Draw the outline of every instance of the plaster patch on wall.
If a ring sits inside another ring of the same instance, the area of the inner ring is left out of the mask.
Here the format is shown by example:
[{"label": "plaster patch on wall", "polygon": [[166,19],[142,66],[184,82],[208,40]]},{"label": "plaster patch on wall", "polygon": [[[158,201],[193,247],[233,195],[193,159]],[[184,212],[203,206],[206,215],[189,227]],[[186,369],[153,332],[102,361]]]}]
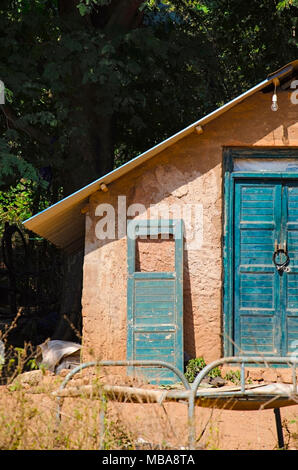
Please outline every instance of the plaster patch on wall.
[{"label": "plaster patch on wall", "polygon": [[164,196],[172,195],[175,197],[180,198],[189,193],[188,184],[184,184],[187,179],[186,175],[179,170],[176,166],[171,165],[159,165],[156,167],[154,172],[156,180]]},{"label": "plaster patch on wall", "polygon": [[189,185],[185,185],[178,188],[171,193],[174,197],[178,198],[182,198],[182,197],[187,195],[189,191],[188,186]]}]

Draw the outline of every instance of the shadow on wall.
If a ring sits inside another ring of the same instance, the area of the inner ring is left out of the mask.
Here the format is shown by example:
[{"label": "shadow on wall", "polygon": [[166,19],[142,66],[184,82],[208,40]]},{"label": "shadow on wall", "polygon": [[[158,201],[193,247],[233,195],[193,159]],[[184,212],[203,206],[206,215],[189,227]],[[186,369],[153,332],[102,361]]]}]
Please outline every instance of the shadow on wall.
[{"label": "shadow on wall", "polygon": [[[162,204],[175,204],[181,208],[191,204],[203,204],[204,238],[202,246],[196,251],[184,250],[184,335],[185,351],[189,357],[195,357],[197,348],[195,342],[194,327],[194,315],[200,314],[200,279],[204,277],[204,282],[209,290],[209,274],[212,269],[213,273],[220,272],[222,255],[221,250],[222,222],[222,149],[229,146],[246,147],[256,146],[269,148],[274,146],[293,145],[292,129],[297,123],[297,108],[290,104],[287,92],[279,92],[279,110],[276,114],[271,111],[271,94],[257,93],[208,124],[201,135],[194,133],[186,137],[111,184],[108,192],[96,192],[90,199],[90,209],[86,224],[85,269],[87,273],[90,265],[90,280],[92,276],[92,270],[95,263],[99,266],[96,281],[106,286],[106,297],[114,295],[117,278],[125,279],[127,274],[126,251],[126,221],[133,218],[148,218],[148,211],[151,207],[156,208]],[[148,256],[150,263],[146,266],[146,270],[161,270],[167,258],[165,253],[158,257]],[[213,276],[212,281],[213,294],[216,299],[215,307],[220,309],[222,293],[220,277]],[[98,224],[107,230],[109,225],[108,211],[112,221],[112,231],[114,237],[98,239],[97,234]],[[209,299],[205,291],[205,314],[209,307]],[[119,307],[126,303],[124,296],[119,302]],[[197,311],[194,312],[194,296]],[[119,203],[119,196],[124,198]],[[222,320],[219,309],[218,316]],[[100,205],[102,210],[97,210]],[[195,271],[195,283],[193,277]]]}]

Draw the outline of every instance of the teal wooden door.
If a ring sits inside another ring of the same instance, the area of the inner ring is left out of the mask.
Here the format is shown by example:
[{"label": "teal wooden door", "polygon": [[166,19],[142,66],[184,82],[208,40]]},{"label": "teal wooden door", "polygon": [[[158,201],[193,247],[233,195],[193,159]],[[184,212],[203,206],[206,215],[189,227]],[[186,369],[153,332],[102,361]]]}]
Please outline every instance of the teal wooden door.
[{"label": "teal wooden door", "polygon": [[[273,180],[240,180],[235,182],[234,235],[234,328],[235,354],[241,354],[288,355],[297,349],[298,331],[298,186],[293,181]],[[277,245],[285,247],[288,251],[290,260],[287,271],[278,271],[273,262],[273,253]]]},{"label": "teal wooden door", "polygon": [[[127,297],[127,360],[158,360],[167,362],[174,365],[183,373],[183,229],[181,220],[133,220],[128,225],[127,243],[128,247],[128,274]],[[175,241],[175,270],[171,272],[136,272],[136,236],[155,236],[159,234],[172,234]],[[145,377],[152,383],[174,383],[178,381],[177,376],[168,369],[152,367],[137,367],[128,369],[128,373],[135,374]]]},{"label": "teal wooden door", "polygon": [[281,287],[283,295],[281,308],[283,313],[282,314],[281,347],[281,351],[283,355],[290,354],[298,350],[298,183],[294,182],[289,182],[283,186],[282,215],[282,236],[286,243],[290,261],[288,266],[290,271],[282,275],[281,280]]}]

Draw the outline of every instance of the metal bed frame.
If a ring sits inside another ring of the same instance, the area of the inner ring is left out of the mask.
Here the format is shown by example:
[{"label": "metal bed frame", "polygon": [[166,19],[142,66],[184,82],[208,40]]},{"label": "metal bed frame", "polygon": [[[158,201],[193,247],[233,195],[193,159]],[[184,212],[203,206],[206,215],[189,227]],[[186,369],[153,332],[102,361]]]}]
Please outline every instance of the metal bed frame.
[{"label": "metal bed frame", "polygon": [[[63,397],[67,396],[66,386],[72,377],[83,369],[90,367],[104,367],[117,366],[136,367],[140,366],[145,367],[152,366],[171,370],[183,384],[184,390],[166,390],[156,396],[156,401],[148,401],[159,403],[168,401],[185,402],[188,406],[188,445],[190,450],[195,450],[196,446],[195,411],[196,406],[224,408],[230,403],[229,409],[233,409],[233,404],[240,404],[240,409],[237,405],[234,409],[248,410],[252,409],[251,405],[259,405],[255,409],[274,408],[279,450],[284,448],[284,442],[280,412],[280,407],[298,404],[296,368],[298,364],[298,357],[276,357],[246,356],[236,357],[232,356],[219,359],[204,367],[191,385],[183,373],[170,363],[160,361],[138,360],[128,361],[95,361],[83,363],[69,372],[58,389],[54,394],[57,401],[57,419],[59,424],[61,420],[61,409]],[[253,389],[245,383],[245,368],[254,365],[261,365],[262,363],[267,367],[281,365],[291,367],[292,371],[292,383],[287,391],[278,392],[262,390],[257,388]],[[212,369],[225,364],[232,364],[240,366],[240,390],[213,388],[199,390],[202,381]],[[124,401],[119,399],[119,387],[109,385],[107,389],[103,386],[99,393],[103,404],[107,403],[105,393],[109,390],[111,399],[117,401]],[[100,415],[100,450],[104,449],[105,421],[105,406],[101,406]],[[138,392],[136,388],[125,387],[125,394],[135,397]],[[145,399],[141,399],[137,402],[149,403]],[[221,401],[221,406],[217,406],[217,401]],[[145,391],[139,388],[139,394]]]}]

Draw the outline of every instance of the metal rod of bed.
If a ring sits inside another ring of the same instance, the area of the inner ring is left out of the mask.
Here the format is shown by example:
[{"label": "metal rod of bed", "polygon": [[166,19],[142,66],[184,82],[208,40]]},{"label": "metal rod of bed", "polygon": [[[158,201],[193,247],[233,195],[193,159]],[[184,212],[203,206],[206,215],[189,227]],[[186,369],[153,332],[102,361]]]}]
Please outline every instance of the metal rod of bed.
[{"label": "metal rod of bed", "polygon": [[[171,364],[161,361],[152,360],[136,361],[94,361],[81,364],[69,372],[60,386],[59,390],[55,393],[57,401],[57,418],[59,423],[61,418],[61,397],[66,386],[70,379],[76,374],[87,367],[126,366],[135,367],[140,366],[145,367],[154,366],[171,370],[183,384],[185,390],[171,390],[166,397],[173,401],[179,401],[184,400],[188,405],[188,431],[189,429],[188,441],[189,449],[194,450],[196,445],[195,414],[195,407],[199,398],[224,398],[227,394],[218,390],[215,394],[209,391],[199,389],[203,379],[216,367],[226,364],[235,364],[240,366],[240,391],[230,391],[227,396],[236,400],[246,398],[251,400],[260,398],[251,391],[246,388],[245,379],[245,369],[247,366],[264,364],[267,368],[270,365],[286,365],[292,368],[292,376],[293,386],[290,392],[293,397],[297,394],[297,389],[296,368],[298,364],[298,358],[294,357],[275,357],[247,356],[237,357],[231,356],[214,361],[203,368],[197,376],[192,384],[189,383],[183,373]],[[278,402],[274,409],[278,441],[279,448],[284,448],[284,443],[280,413]],[[104,449],[104,421],[105,409],[104,402],[106,398],[102,392],[103,403],[100,413],[100,449]],[[125,393],[130,393],[128,388]],[[113,390],[113,385],[109,387]]]}]

